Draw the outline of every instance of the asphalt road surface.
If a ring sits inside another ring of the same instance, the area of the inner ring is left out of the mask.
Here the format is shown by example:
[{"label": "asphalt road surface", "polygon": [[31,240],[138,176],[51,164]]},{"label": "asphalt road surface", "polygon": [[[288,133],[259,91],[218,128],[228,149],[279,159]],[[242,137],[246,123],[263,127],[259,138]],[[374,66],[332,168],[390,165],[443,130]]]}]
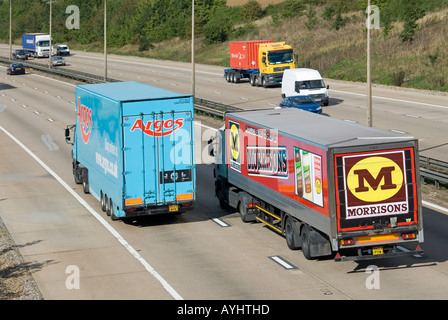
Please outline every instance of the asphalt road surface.
[{"label": "asphalt road surface", "polygon": [[[425,242],[421,245],[426,255],[372,261],[368,263],[346,262],[337,263],[332,260],[306,260],[300,252],[287,249],[285,239],[259,224],[242,222],[235,212],[222,210],[213,194],[213,171],[203,149],[213,129],[197,124],[196,135],[197,160],[197,204],[193,211],[183,215],[150,217],[124,222],[113,222],[101,211],[99,203],[90,195],[83,194],[81,187],[74,183],[71,168],[70,146],[64,142],[64,128],[75,121],[74,104],[74,83],[28,72],[25,76],[0,76],[0,215],[28,264],[45,299],[260,299],[374,299],[378,300],[401,299],[448,299],[447,229],[448,225],[447,209],[424,207]],[[446,129],[447,116],[446,97],[411,91],[375,87],[374,126],[388,130],[399,130],[420,138],[420,148],[429,156],[441,159],[446,153],[447,140]],[[222,77],[221,68],[198,65],[196,73],[196,96],[244,108],[273,108],[280,100],[279,88],[252,88],[248,83],[228,84]],[[109,77],[122,80],[135,80],[182,93],[191,93],[191,74],[187,64],[115,56],[108,59]],[[325,111],[329,116],[365,123],[365,98],[363,85],[329,81],[332,101]],[[77,53],[68,59],[70,67],[100,75],[103,69],[101,55]]]}]

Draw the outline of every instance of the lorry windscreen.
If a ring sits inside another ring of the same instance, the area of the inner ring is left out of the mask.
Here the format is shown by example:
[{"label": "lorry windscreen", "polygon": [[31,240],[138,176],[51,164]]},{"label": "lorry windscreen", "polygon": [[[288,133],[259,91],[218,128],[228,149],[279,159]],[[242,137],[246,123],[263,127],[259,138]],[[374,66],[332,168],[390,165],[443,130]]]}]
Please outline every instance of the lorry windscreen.
[{"label": "lorry windscreen", "polygon": [[324,84],[323,80],[308,80],[304,81],[296,81],[295,86],[296,91],[299,92],[298,90],[305,89],[318,89],[325,88],[325,84]]},{"label": "lorry windscreen", "polygon": [[43,40],[45,41],[41,41],[37,42],[37,45],[41,47],[49,47],[49,40]]},{"label": "lorry windscreen", "polygon": [[268,52],[268,58],[269,64],[280,64],[289,63],[293,62],[293,53],[292,49],[288,49],[290,50],[280,50],[276,51]]}]

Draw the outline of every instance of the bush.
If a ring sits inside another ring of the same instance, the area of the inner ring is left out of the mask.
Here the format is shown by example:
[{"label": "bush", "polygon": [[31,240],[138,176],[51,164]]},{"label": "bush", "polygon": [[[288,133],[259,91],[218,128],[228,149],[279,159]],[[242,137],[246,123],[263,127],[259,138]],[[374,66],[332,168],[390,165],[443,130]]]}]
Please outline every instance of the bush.
[{"label": "bush", "polygon": [[205,37],[204,41],[206,44],[210,44],[222,42],[226,41],[229,37],[232,30],[233,25],[232,24],[227,17],[219,14],[217,14],[209,20],[204,26],[203,31]]},{"label": "bush", "polygon": [[250,0],[250,1],[243,5],[239,13],[242,20],[243,18],[243,22],[252,21],[254,21],[263,17],[264,13],[264,12],[260,4],[255,0]]}]

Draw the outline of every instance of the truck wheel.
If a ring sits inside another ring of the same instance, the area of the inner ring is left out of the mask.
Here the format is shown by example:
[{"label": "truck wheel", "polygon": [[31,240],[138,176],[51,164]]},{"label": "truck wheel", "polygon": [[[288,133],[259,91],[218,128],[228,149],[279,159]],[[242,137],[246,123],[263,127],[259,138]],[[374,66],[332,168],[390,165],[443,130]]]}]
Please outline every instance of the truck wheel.
[{"label": "truck wheel", "polygon": [[73,172],[74,180],[76,184],[81,184],[82,182],[82,171],[74,161],[73,164]]},{"label": "truck wheel", "polygon": [[238,210],[241,218],[243,222],[254,222],[256,219],[249,217],[253,215],[250,215],[248,214],[247,209],[249,201],[249,196],[251,199],[251,196],[249,194],[245,193],[242,194],[241,200],[238,206]]},{"label": "truck wheel", "polygon": [[111,212],[110,203],[107,195],[104,195],[104,199],[105,209],[106,215],[109,216],[111,215]]},{"label": "truck wheel", "polygon": [[302,252],[304,256],[307,260],[311,260],[310,241],[310,231],[308,225],[304,225],[302,231],[301,238],[302,236]]},{"label": "truck wheel", "polygon": [[101,206],[102,211],[105,212],[106,210],[106,203],[105,196],[101,190],[100,194]]},{"label": "truck wheel", "polygon": [[256,86],[256,76],[252,74],[251,76],[250,74],[250,85],[252,86]]},{"label": "truck wheel", "polygon": [[236,83],[239,83],[241,78],[241,76],[240,72],[235,72],[234,77],[234,81],[232,82]]},{"label": "truck wheel", "polygon": [[88,171],[87,169],[83,169],[82,172],[82,180],[83,190],[86,194],[90,193],[89,188]]},{"label": "truck wheel", "polygon": [[299,225],[295,219],[291,217],[290,217],[286,220],[285,227],[285,236],[288,247],[292,250],[296,250],[300,248],[301,244],[300,243],[300,234],[298,229],[298,225]]},{"label": "truck wheel", "polygon": [[261,86],[265,88],[267,88],[267,82],[265,77],[263,76],[261,79]]},{"label": "truck wheel", "polygon": [[112,221],[116,221],[120,219],[115,215],[115,211],[114,206],[112,199],[109,199],[110,216]]},{"label": "truck wheel", "polygon": [[226,72],[226,81],[229,82],[231,81],[230,75],[230,71],[228,72]]}]

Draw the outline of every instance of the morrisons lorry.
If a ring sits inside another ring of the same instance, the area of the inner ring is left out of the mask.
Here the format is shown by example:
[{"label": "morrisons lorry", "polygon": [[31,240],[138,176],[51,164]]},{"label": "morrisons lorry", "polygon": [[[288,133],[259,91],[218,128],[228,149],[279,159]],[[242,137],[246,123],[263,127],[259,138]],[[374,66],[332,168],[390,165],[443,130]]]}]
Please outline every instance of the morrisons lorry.
[{"label": "morrisons lorry", "polygon": [[28,52],[28,55],[37,58],[45,57],[49,57],[50,53],[50,35],[42,33],[26,33],[22,35],[22,46],[24,50]]},{"label": "morrisons lorry", "polygon": [[285,237],[288,248],[301,249],[307,259],[329,256],[337,260],[363,260],[422,253],[418,243],[423,241],[423,235],[417,139],[399,136],[388,132],[318,115],[293,108],[279,109],[233,112],[225,114],[225,125],[218,133],[212,144],[216,162],[214,170],[216,195],[222,208],[236,208],[244,222],[259,221]]},{"label": "morrisons lorry", "polygon": [[101,207],[113,220],[135,216],[185,212],[191,208],[195,199],[196,187],[193,134],[193,96],[180,94],[131,81],[122,82],[82,85],[76,86],[76,124],[65,129],[66,141],[73,145],[72,152],[73,174],[76,183],[82,184],[84,193],[90,193],[101,202]]},{"label": "morrisons lorry", "polygon": [[234,41],[230,42],[230,68],[224,70],[224,76],[227,82],[237,83],[242,79],[249,79],[251,85],[264,87],[281,85],[284,70],[295,68],[293,49],[284,42],[274,42],[271,40],[252,40],[250,41]]}]

